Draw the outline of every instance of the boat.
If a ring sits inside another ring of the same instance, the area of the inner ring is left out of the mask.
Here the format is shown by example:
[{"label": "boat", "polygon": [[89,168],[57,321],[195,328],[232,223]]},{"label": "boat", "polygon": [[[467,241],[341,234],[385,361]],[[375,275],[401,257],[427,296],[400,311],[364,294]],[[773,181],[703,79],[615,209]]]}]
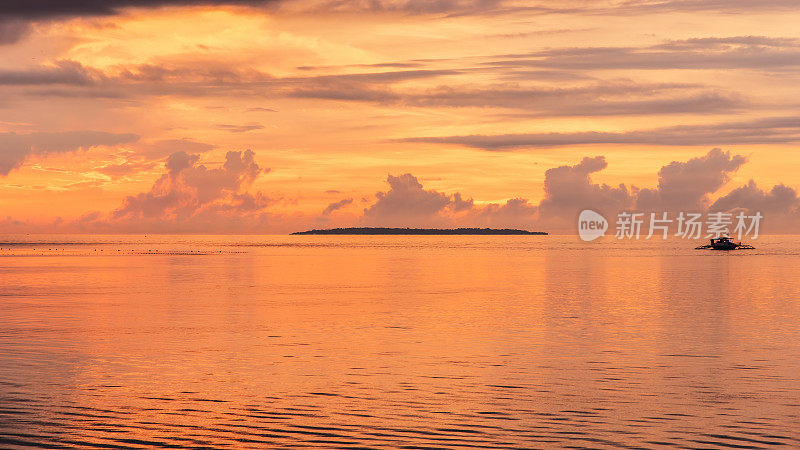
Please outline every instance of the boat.
[{"label": "boat", "polygon": [[731,250],[754,249],[754,247],[748,244],[744,244],[740,242],[734,242],[730,237],[722,236],[724,237],[714,238],[710,239],[710,244],[702,245],[695,248],[696,249],[724,250]]}]

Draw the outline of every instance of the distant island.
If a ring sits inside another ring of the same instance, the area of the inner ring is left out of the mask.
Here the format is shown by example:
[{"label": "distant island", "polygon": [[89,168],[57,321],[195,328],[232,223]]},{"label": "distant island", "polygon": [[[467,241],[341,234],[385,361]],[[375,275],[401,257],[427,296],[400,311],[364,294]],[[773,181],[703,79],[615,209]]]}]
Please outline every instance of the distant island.
[{"label": "distant island", "polygon": [[348,228],[339,228],[303,231],[291,233],[293,235],[546,235],[549,233],[543,232],[514,229],[472,228],[439,229],[437,228],[394,228],[372,227],[352,227]]}]

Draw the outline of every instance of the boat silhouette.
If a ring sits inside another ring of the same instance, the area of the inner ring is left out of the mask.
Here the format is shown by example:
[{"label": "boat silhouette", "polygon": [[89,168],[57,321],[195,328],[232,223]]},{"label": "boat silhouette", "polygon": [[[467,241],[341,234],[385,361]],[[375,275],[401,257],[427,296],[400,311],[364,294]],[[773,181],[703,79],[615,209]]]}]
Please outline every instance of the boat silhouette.
[{"label": "boat silhouette", "polygon": [[715,238],[710,239],[710,243],[705,245],[698,246],[694,249],[726,250],[733,250],[750,249],[754,249],[754,247],[748,244],[744,244],[740,242],[734,242],[730,237],[724,236],[723,237]]}]

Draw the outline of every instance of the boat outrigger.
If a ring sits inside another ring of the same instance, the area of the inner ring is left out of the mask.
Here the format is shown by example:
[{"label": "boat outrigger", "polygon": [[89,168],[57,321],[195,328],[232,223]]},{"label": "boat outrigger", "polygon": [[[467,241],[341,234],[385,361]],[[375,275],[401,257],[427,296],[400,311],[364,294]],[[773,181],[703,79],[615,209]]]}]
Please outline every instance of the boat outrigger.
[{"label": "boat outrigger", "polygon": [[723,236],[724,237],[714,238],[710,239],[710,244],[708,244],[696,247],[695,249],[727,250],[755,249],[754,247],[748,244],[743,244],[740,242],[737,243],[733,241],[729,237]]}]

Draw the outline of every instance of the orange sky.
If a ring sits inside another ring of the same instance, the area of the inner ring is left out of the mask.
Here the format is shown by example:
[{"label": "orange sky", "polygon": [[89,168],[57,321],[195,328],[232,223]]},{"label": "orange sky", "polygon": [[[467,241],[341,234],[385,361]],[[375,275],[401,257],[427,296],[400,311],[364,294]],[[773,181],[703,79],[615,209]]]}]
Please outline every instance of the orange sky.
[{"label": "orange sky", "polygon": [[[702,190],[704,207],[752,179],[758,184],[756,206],[777,183],[797,190],[799,119],[796,114],[800,72],[799,12],[790,1],[733,0],[712,6],[700,0],[570,1],[549,2],[384,0],[375,2],[206,0],[196,2],[115,0],[110,2],[79,1],[63,8],[0,5],[0,232],[55,231],[283,232],[305,227],[378,223],[397,226],[454,224],[547,227],[535,208],[545,196],[545,172],[553,167],[578,165],[584,157],[604,156],[608,167],[590,172],[591,183],[624,184],[634,197],[638,188],[657,188],[661,166],[702,157],[717,147],[748,160],[720,171],[720,179],[708,185],[688,177],[686,183]],[[390,192],[386,177],[411,173],[422,188],[407,179],[384,210],[377,192]],[[508,216],[498,211],[511,199],[525,199],[532,208]],[[176,151],[192,157],[172,173],[164,164]],[[251,165],[242,152],[225,169],[226,153],[249,150],[254,153]],[[462,208],[453,198],[455,193],[474,202]],[[789,199],[779,209],[797,208],[797,201]]]}]

